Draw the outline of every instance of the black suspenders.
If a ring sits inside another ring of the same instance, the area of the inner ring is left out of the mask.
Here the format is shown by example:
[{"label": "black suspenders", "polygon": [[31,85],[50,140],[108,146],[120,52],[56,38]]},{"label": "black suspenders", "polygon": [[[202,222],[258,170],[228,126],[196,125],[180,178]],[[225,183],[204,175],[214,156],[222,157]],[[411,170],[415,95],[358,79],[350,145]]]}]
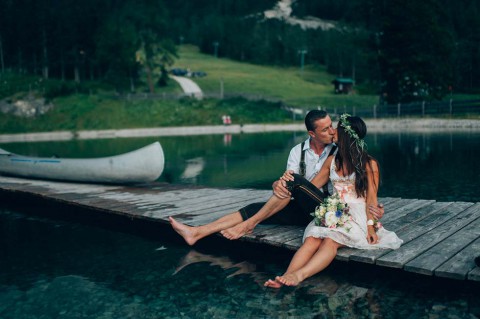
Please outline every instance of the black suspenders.
[{"label": "black suspenders", "polygon": [[305,155],[305,151],[303,150],[305,142],[302,142],[301,147],[301,154],[300,165],[299,174],[304,177],[305,177],[306,170]]},{"label": "black suspenders", "polygon": [[[303,149],[304,147],[305,142],[302,142],[301,147],[301,152],[300,167],[299,174],[304,177],[305,177],[306,170],[305,155],[305,150]],[[328,182],[324,185],[323,185],[322,189],[324,193],[325,194],[329,195],[328,186]],[[335,144],[331,149],[328,155],[329,156],[333,155],[337,148],[337,147]]]}]

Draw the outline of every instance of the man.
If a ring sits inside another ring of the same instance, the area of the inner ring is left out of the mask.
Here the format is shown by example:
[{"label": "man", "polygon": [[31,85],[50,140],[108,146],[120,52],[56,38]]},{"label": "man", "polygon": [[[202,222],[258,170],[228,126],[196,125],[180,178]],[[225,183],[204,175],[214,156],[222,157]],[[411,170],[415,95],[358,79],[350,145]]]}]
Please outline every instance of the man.
[{"label": "man", "polygon": [[[314,194],[301,186],[292,189],[284,180],[280,179],[272,184],[274,197],[284,200],[294,197],[285,204],[279,205],[267,203],[254,203],[242,208],[238,211],[227,215],[211,223],[202,226],[192,227],[180,223],[173,218],[169,217],[170,222],[175,231],[181,235],[189,245],[195,244],[198,240],[219,231],[225,238],[233,240],[237,239],[252,231],[260,223],[296,225],[305,226],[312,220],[311,216],[302,212],[313,212],[314,209],[299,209],[302,205],[304,196],[316,197],[319,202],[328,195],[316,189]],[[307,181],[311,180],[320,170],[327,157],[334,152],[333,140],[335,133],[331,119],[326,111],[314,110],[305,115],[305,123],[309,137],[305,142],[297,145],[291,150],[287,163],[287,170],[292,170],[296,173],[304,176]],[[370,211],[379,219],[383,214],[383,207],[369,207]],[[324,187],[324,192],[328,191]]]}]

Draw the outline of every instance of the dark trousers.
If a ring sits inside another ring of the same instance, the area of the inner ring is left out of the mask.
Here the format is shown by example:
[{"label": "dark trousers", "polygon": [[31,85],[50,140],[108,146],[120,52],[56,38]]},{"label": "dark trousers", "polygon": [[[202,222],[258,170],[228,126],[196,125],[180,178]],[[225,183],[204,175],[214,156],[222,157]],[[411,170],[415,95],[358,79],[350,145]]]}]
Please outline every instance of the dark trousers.
[{"label": "dark trousers", "polygon": [[[313,218],[311,214],[315,211],[315,209],[323,200],[329,194],[325,194],[301,175],[294,174],[294,181],[290,182],[287,182],[287,187],[292,194],[292,198],[286,207],[262,222],[261,224],[272,224],[293,225],[306,226]],[[244,207],[239,210],[244,221],[253,216],[266,204],[262,202],[260,203],[253,203]]]}]

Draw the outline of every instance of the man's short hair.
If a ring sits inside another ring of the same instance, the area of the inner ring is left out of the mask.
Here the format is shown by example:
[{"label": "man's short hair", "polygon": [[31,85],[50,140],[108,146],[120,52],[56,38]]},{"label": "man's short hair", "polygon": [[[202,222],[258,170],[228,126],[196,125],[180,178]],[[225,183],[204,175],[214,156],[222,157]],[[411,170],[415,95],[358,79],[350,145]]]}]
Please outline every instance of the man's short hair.
[{"label": "man's short hair", "polygon": [[314,131],[315,129],[315,122],[320,119],[324,119],[329,114],[325,111],[321,110],[312,110],[308,112],[305,118],[305,125],[307,129],[307,131]]}]

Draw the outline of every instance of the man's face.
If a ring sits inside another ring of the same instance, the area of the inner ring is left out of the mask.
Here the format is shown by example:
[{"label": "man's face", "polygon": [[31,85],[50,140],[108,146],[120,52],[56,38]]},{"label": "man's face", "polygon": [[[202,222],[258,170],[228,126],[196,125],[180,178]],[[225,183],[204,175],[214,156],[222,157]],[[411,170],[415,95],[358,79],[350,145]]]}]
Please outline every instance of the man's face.
[{"label": "man's face", "polygon": [[333,142],[334,137],[335,133],[335,129],[333,128],[331,118],[328,116],[324,117],[326,118],[320,119],[314,122],[315,127],[314,131],[309,131],[309,135],[310,135],[312,139],[319,143],[325,144],[329,144]]}]

